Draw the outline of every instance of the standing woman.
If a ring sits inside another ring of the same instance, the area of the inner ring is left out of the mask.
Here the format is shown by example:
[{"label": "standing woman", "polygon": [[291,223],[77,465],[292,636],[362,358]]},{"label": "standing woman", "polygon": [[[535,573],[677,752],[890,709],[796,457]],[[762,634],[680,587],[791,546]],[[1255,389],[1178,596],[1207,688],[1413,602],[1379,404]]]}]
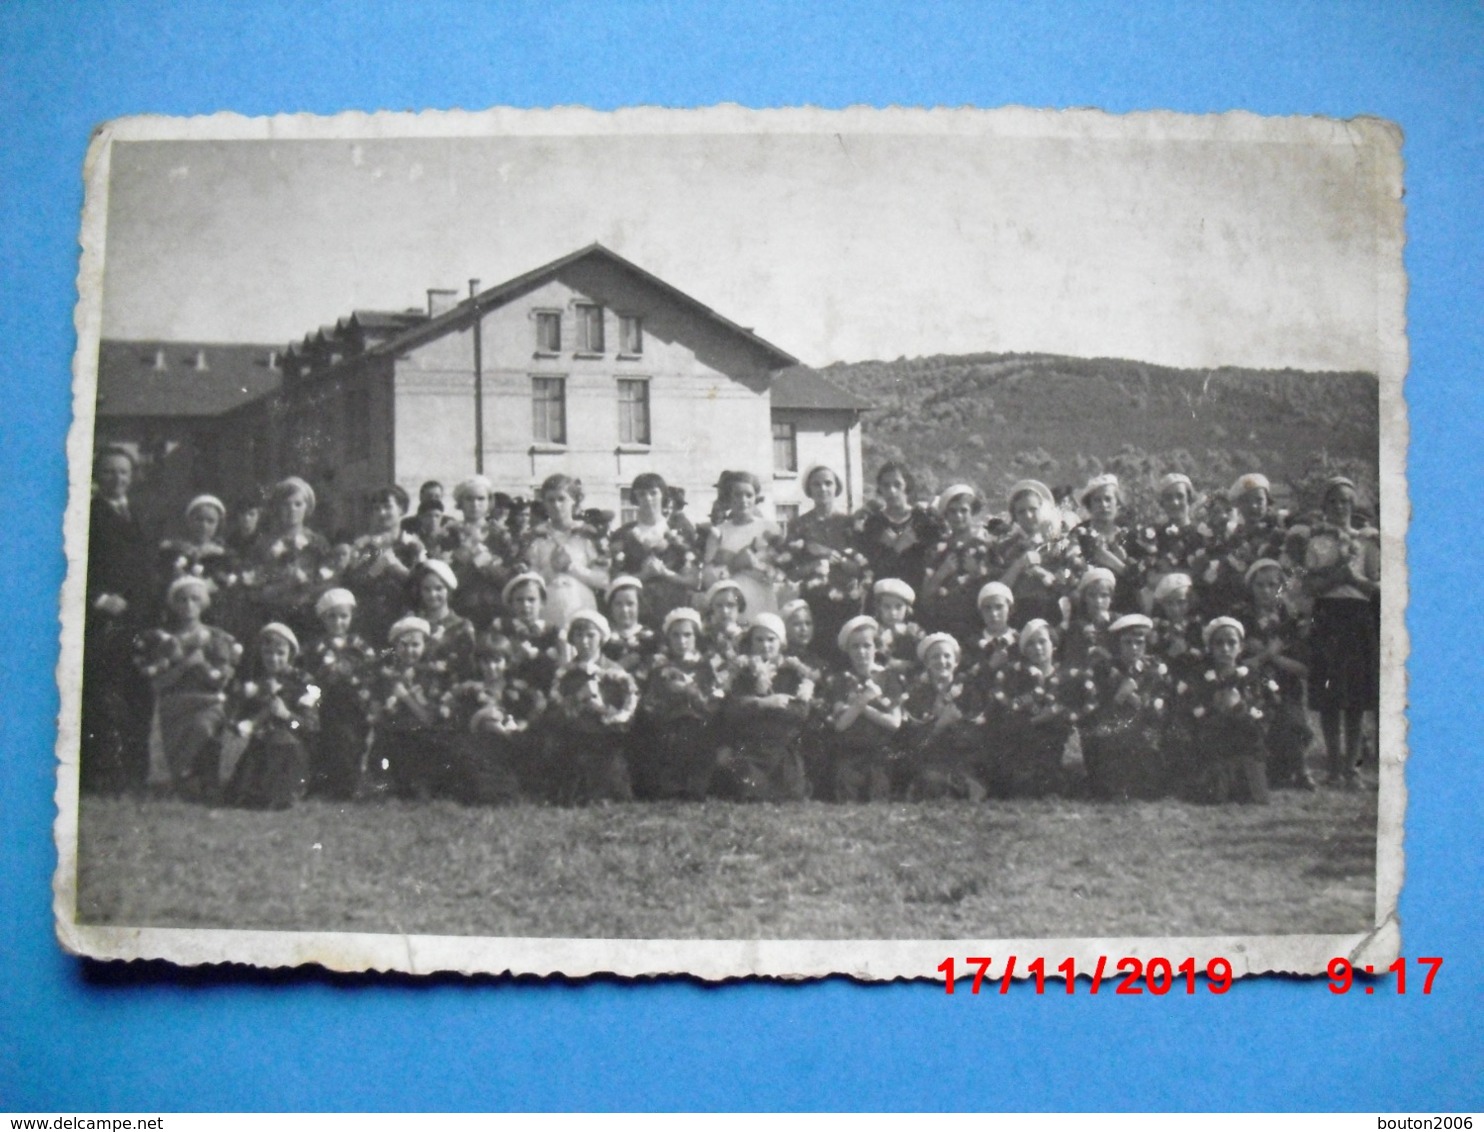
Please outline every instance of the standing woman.
[{"label": "standing woman", "polygon": [[935,502],[935,509],[945,522],[947,529],[927,555],[924,579],[921,584],[920,619],[929,632],[949,632],[961,645],[977,636],[980,626],[977,598],[982,586],[990,580],[995,569],[992,547],[977,517],[982,508],[982,500],[976,489],[966,484],[956,484],[944,490]]},{"label": "standing woman", "polygon": [[1035,620],[1045,621],[1052,627],[1061,627],[1070,613],[1070,603],[1064,600],[1085,571],[1077,544],[1063,533],[1059,509],[1049,488],[1038,480],[1023,480],[1013,485],[1007,495],[1013,526],[997,545],[996,553],[1005,570],[1000,580],[1011,589],[1014,600],[1012,624],[1019,628]]},{"label": "standing woman", "polygon": [[1110,570],[1116,579],[1112,608],[1116,614],[1138,610],[1139,572],[1136,566],[1130,528],[1122,521],[1123,497],[1118,477],[1110,472],[1091,478],[1078,494],[1078,502],[1089,517],[1070,531],[1086,566]]},{"label": "standing woman", "polygon": [[454,489],[455,503],[462,515],[462,521],[446,525],[440,534],[436,555],[449,563],[459,583],[453,598],[453,607],[481,630],[488,628],[500,610],[500,592],[506,580],[514,574],[515,548],[507,526],[490,518],[495,492],[489,479],[482,475],[473,475],[460,482]]},{"label": "standing woman", "polygon": [[253,632],[264,623],[278,621],[288,625],[296,634],[313,635],[318,629],[313,603],[334,578],[334,554],[326,538],[305,525],[315,512],[316,498],[312,487],[300,477],[290,476],[273,487],[268,502],[269,525],[254,542],[243,575],[243,584],[247,586]]},{"label": "standing woman", "polygon": [[1355,526],[1356,487],[1350,479],[1337,475],[1326,482],[1322,499],[1322,519],[1311,529],[1305,553],[1305,585],[1314,601],[1310,639],[1311,659],[1308,706],[1319,713],[1328,759],[1328,783],[1350,789],[1357,787],[1363,715],[1379,706],[1379,623],[1375,615],[1380,588],[1379,535],[1375,528]]},{"label": "standing woman", "polygon": [[805,471],[803,486],[814,506],[789,524],[786,546],[779,560],[808,607],[817,633],[824,639],[833,639],[847,620],[861,613],[867,589],[868,567],[864,554],[854,548],[851,517],[837,508],[844,488],[840,477],[829,467],[816,464]]},{"label": "standing woman", "polygon": [[915,585],[925,577],[926,559],[930,548],[942,537],[943,525],[936,513],[925,504],[912,502],[916,481],[902,464],[892,461],[879,468],[876,479],[877,496],[852,520],[856,548],[866,557],[873,579],[898,578]]},{"label": "standing woman", "polygon": [[543,482],[540,493],[547,519],[530,531],[523,556],[532,570],[543,578],[546,586],[545,617],[554,625],[565,626],[572,613],[581,610],[595,611],[598,606],[596,594],[607,586],[609,578],[606,541],[597,530],[576,518],[576,511],[583,499],[582,485],[578,479],[557,472]]},{"label": "standing woman", "polygon": [[671,610],[688,606],[688,598],[699,586],[700,571],[695,528],[681,511],[665,512],[665,502],[669,489],[661,475],[650,472],[636,476],[630,490],[638,513],[636,520],[620,527],[613,539],[614,567],[618,573],[639,578],[643,583],[642,618],[651,629],[661,627]]},{"label": "standing woman", "polygon": [[775,549],[781,545],[781,536],[776,525],[759,513],[757,504],[761,501],[761,485],[757,475],[744,471],[723,472],[718,487],[718,498],[726,504],[726,515],[711,529],[705,550],[703,580],[710,584],[726,577],[736,582],[744,600],[744,607],[751,616],[761,612],[777,613],[779,606],[777,586],[781,576],[774,564]]}]

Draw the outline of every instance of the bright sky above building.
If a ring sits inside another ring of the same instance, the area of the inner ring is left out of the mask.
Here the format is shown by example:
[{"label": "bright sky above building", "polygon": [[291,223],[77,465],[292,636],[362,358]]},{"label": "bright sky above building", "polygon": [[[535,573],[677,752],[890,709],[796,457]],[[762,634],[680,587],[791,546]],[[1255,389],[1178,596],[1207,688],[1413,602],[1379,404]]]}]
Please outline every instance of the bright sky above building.
[{"label": "bright sky above building", "polygon": [[114,146],[109,203],[103,331],[107,337],[286,343],[353,310],[422,307],[427,288],[493,285],[597,240],[810,364],[980,351],[1034,351],[1131,358],[1172,365],[1377,370],[1378,273],[1373,163],[1362,148],[1340,145],[943,135],[781,134],[120,142]]}]

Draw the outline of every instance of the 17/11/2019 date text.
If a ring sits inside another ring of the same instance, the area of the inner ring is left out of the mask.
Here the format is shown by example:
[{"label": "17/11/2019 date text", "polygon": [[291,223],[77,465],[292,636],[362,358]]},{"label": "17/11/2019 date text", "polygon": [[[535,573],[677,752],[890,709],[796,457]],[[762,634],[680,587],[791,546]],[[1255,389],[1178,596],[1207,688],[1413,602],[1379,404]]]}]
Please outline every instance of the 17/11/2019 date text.
[{"label": "17/11/2019 date text", "polygon": [[[1213,994],[1225,994],[1232,986],[1234,971],[1230,960],[1215,956],[1201,968],[1192,956],[1176,964],[1160,955],[1146,959],[1129,956],[1113,962],[1106,956],[1099,956],[1092,970],[1079,973],[1090,978],[1089,993],[1098,995],[1106,978],[1118,995],[1164,995],[1174,991],[1195,995],[1198,975],[1203,975],[1206,988]],[[1036,995],[1046,994],[1048,982],[1062,981],[1066,994],[1074,994],[1078,972],[1073,958],[1068,958],[1048,971],[1046,960],[1038,956],[1017,969],[1017,956],[1008,956],[998,977],[990,975],[993,957],[968,956],[964,961],[968,969],[960,973],[955,958],[948,957],[935,969],[944,976],[945,992],[952,996],[960,984],[969,981],[969,994],[978,996],[986,980],[997,981],[999,994],[1007,994],[1017,975],[1032,983]],[[1345,957],[1336,957],[1327,966],[1330,991],[1339,995],[1361,987],[1366,995],[1375,993],[1374,982],[1355,983],[1356,968]],[[1433,982],[1444,960],[1437,957],[1418,957],[1415,962],[1425,970],[1420,992],[1431,995]],[[1395,994],[1407,993],[1406,958],[1400,958],[1381,971],[1396,975]],[[1371,965],[1359,969],[1367,976],[1378,974]]]}]

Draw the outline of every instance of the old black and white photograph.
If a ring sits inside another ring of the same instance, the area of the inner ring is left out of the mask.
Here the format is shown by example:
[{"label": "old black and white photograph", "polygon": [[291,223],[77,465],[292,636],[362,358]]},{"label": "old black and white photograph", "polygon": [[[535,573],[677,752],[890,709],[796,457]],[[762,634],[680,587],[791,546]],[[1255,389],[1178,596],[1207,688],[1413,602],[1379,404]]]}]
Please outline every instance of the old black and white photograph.
[{"label": "old black and white photograph", "polygon": [[1025,111],[747,111],[715,110],[121,120],[100,129],[86,169],[62,665],[57,914],[63,944],[95,957],[525,973],[932,977],[945,940],[1005,941],[1051,958],[1182,940],[1180,955],[1227,955],[1240,973],[1321,970],[1330,955],[1396,956],[1404,803],[1405,414],[1400,137],[1381,121]]}]

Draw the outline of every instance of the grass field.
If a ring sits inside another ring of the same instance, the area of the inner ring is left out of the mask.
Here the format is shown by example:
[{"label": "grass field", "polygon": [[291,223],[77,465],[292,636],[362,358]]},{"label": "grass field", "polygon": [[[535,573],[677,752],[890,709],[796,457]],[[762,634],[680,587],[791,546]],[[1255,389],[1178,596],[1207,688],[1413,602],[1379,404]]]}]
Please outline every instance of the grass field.
[{"label": "grass field", "polygon": [[244,812],[157,801],[85,798],[80,812],[78,920],[97,924],[487,935],[664,938],[931,938],[1355,932],[1369,928],[1374,914],[1376,794],[1275,792],[1271,806],[1207,808],[1172,801],[1115,805],[1060,800],[989,803],[758,806],[661,804],[562,809],[529,806],[479,809],[438,802],[350,806],[311,801],[283,813]]}]

